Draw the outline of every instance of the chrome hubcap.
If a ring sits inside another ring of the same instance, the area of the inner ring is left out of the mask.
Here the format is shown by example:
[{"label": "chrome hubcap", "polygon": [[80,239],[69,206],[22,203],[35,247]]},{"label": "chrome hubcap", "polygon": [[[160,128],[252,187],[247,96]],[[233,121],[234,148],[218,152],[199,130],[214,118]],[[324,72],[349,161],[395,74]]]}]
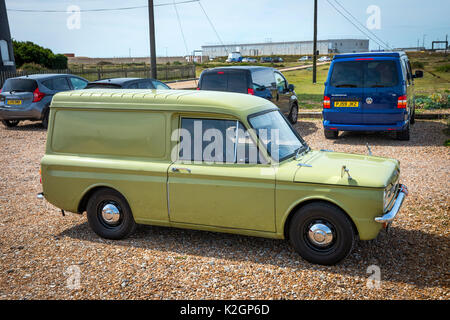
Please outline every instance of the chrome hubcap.
[{"label": "chrome hubcap", "polygon": [[315,245],[320,247],[324,247],[327,246],[332,243],[333,239],[333,235],[332,231],[329,227],[324,224],[320,223],[315,223],[309,228],[308,233],[308,237],[311,242]]},{"label": "chrome hubcap", "polygon": [[120,218],[120,212],[119,208],[115,205],[111,203],[108,203],[103,206],[101,213],[103,219],[106,224],[111,225],[115,225],[119,222]]}]

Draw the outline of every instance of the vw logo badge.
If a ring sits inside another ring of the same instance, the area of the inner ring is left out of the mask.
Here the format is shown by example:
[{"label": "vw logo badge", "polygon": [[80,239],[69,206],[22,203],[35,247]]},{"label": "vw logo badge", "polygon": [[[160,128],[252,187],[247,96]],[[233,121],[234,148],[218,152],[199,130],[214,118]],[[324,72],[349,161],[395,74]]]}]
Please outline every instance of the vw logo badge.
[{"label": "vw logo badge", "polygon": [[369,96],[366,100],[367,105],[368,104],[372,104],[373,103],[373,99],[370,97]]}]

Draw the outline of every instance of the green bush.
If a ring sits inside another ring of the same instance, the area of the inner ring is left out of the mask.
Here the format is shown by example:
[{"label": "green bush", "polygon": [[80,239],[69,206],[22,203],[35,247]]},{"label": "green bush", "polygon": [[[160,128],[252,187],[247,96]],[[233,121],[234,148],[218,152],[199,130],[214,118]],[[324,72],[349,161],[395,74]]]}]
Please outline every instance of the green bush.
[{"label": "green bush", "polygon": [[441,72],[450,72],[450,64],[446,64],[441,66],[440,66],[436,68],[436,71]]},{"label": "green bush", "polygon": [[421,109],[439,109],[448,108],[448,102],[449,96],[447,95],[443,95],[439,93],[435,93],[431,95],[424,97],[420,97],[416,98],[415,102],[416,104],[416,108]]},{"label": "green bush", "polygon": [[44,71],[48,70],[48,69],[41,65],[34,63],[24,63],[20,68],[20,70],[25,71]]},{"label": "green bush", "polygon": [[414,69],[423,69],[424,67],[424,63],[419,61],[412,61],[411,63],[411,67]]},{"label": "green bush", "polygon": [[18,68],[20,68],[23,64],[28,63],[33,63],[44,67],[50,69],[67,69],[67,64],[68,58],[61,54],[54,54],[50,49],[44,48],[32,42],[28,41],[24,42],[18,41],[13,40],[13,46],[15,61]]}]

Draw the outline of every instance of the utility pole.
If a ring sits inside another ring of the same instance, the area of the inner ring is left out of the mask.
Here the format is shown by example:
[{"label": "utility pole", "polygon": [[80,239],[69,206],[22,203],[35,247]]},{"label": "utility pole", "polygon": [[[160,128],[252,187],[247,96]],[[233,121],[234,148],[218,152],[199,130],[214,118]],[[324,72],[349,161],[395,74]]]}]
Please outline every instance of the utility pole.
[{"label": "utility pole", "polygon": [[0,71],[6,71],[15,72],[16,68],[14,60],[14,55],[12,42],[8,20],[7,12],[6,7],[5,0],[0,0],[0,49],[1,47],[0,54]]},{"label": "utility pole", "polygon": [[313,45],[313,84],[317,83],[316,82],[316,78],[317,64],[316,59],[317,61],[317,0],[314,0],[314,26]]},{"label": "utility pole", "polygon": [[153,0],[148,0],[149,20],[149,25],[150,47],[150,56],[151,76],[152,78],[157,79],[157,74],[156,55],[155,36],[154,15],[154,9]]}]

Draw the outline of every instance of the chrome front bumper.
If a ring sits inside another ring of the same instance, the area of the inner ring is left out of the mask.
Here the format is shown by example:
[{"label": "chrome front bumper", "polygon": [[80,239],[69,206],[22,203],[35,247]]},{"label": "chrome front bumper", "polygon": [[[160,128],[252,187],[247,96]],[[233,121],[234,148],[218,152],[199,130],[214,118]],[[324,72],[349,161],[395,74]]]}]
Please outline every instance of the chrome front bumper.
[{"label": "chrome front bumper", "polygon": [[384,215],[379,217],[375,217],[375,221],[379,223],[389,223],[393,221],[398,213],[402,205],[404,200],[408,194],[407,186],[403,185],[399,185],[399,191],[396,199],[395,202],[390,211],[389,211],[385,214]]}]

